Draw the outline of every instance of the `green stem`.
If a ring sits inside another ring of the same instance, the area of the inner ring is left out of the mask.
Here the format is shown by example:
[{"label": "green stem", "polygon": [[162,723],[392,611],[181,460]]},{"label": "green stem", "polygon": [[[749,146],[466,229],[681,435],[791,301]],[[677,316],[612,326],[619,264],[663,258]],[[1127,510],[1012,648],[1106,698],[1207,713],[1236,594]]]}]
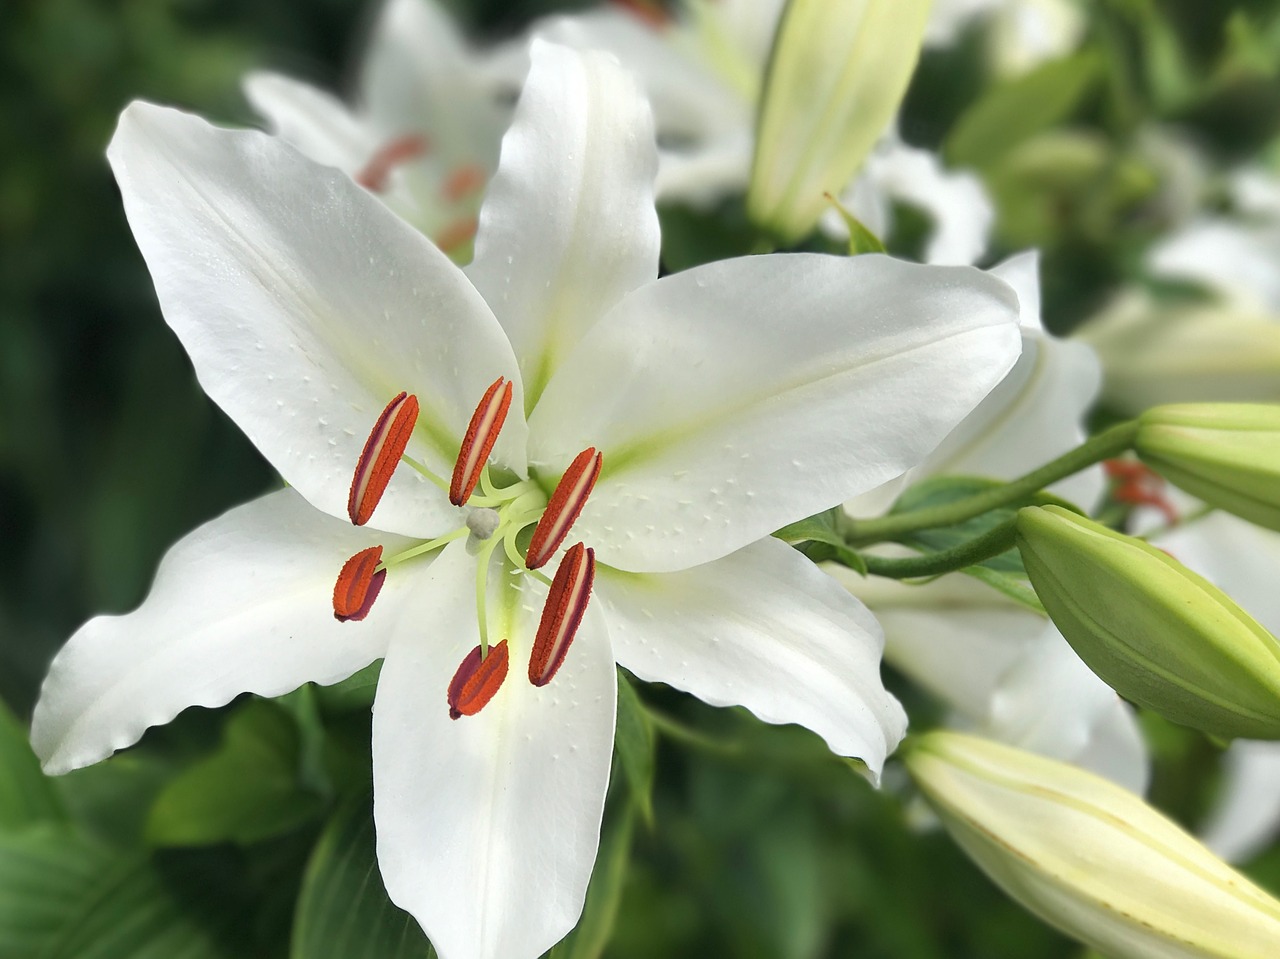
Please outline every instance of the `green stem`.
[{"label": "green stem", "polygon": [[862,554],[869,574],[895,579],[910,579],[936,576],[974,565],[1003,553],[1015,544],[1015,523],[1012,519],[995,527],[978,537],[950,549],[911,557],[893,558]]},{"label": "green stem", "polygon": [[1066,454],[1010,483],[947,504],[862,520],[846,520],[842,533],[851,547],[895,539],[917,530],[956,525],[994,509],[1025,500],[1050,485],[1096,463],[1119,455],[1131,448],[1138,426],[1135,420],[1119,424],[1091,438]]}]

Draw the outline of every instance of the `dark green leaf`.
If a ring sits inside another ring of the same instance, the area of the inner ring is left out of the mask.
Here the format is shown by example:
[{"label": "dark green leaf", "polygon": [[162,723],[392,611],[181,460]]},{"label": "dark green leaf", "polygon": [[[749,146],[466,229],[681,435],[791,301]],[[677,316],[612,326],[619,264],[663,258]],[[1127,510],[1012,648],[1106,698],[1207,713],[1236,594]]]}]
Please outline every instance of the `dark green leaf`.
[{"label": "dark green leaf", "polygon": [[377,660],[339,683],[329,686],[317,686],[315,692],[319,707],[326,712],[343,712],[366,711],[372,708],[378,680],[383,660]]},{"label": "dark green leaf", "polygon": [[655,758],[655,736],[648,714],[626,675],[619,669],[618,676],[617,721],[615,745],[620,765],[633,801],[649,826],[653,821],[652,796]]},{"label": "dark green leaf", "polygon": [[122,854],[64,828],[40,827],[18,836],[0,836],[0,954],[9,959],[216,959],[233,956],[219,944],[217,933],[188,912],[150,860],[135,854]]},{"label": "dark green leaf", "polygon": [[853,569],[863,575],[867,575],[866,563],[858,552],[847,545],[840,531],[842,511],[839,506],[786,526],[772,535],[793,545],[815,563],[834,561]]},{"label": "dark green leaf", "polygon": [[253,700],[240,707],[227,723],[222,744],[212,755],[194,764],[170,782],[156,800],[147,823],[147,839],[154,844],[171,846],[202,845],[223,842],[251,843],[286,832],[316,817],[324,807],[322,799],[301,786],[301,741],[297,726],[285,708],[266,700]]},{"label": "dark green leaf", "polygon": [[992,88],[960,117],[945,145],[946,158],[952,165],[981,167],[988,166],[1031,137],[1056,125],[1069,116],[1102,77],[1103,60],[1094,53],[1087,51],[1069,57],[1053,60],[1025,75]]},{"label": "dark green leaf", "polygon": [[389,901],[376,863],[374,831],[369,797],[348,804],[329,821],[316,847],[305,874],[294,925],[291,959],[434,959],[435,953],[414,919]]},{"label": "dark green leaf", "polygon": [[0,700],[0,831],[16,830],[42,822],[57,822],[65,819],[65,813],[50,780],[45,777],[29,744],[27,731],[4,703]]}]

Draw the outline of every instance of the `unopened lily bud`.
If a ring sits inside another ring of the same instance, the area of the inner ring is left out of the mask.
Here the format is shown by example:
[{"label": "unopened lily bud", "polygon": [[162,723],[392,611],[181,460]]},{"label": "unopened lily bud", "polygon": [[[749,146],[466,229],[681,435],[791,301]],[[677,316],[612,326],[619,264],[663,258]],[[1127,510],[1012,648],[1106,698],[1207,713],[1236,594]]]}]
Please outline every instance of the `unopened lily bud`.
[{"label": "unopened lily bud", "polygon": [[1148,411],[1140,417],[1135,447],[1141,459],[1176,485],[1209,503],[1262,526],[1280,531],[1280,405],[1209,403],[1162,406]]},{"label": "unopened lily bud", "polygon": [[1226,738],[1280,739],[1280,643],[1220,590],[1160,550],[1066,510],[1053,506],[1023,508],[1016,519],[1016,542],[1032,584],[1053,621],[1083,661],[1122,696],[1178,722]]},{"label": "unopened lily bud", "polygon": [[808,235],[827,208],[826,194],[840,195],[896,114],[918,58],[931,0],[790,0],[778,28],[757,129],[756,149],[747,200],[750,218],[788,243]]},{"label": "unopened lily bud", "polygon": [[908,770],[956,842],[1004,891],[1041,919],[1113,959],[1190,959],[1195,956],[1225,959],[1271,959],[1280,954],[1280,904],[1136,795],[1077,767],[973,736],[939,730],[911,742],[904,757]]}]

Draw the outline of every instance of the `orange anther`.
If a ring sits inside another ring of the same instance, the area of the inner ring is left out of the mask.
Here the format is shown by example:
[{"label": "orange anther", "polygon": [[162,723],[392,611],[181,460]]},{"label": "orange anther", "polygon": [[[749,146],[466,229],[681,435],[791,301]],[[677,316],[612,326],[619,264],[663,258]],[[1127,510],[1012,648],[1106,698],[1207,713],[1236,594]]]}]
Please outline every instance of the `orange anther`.
[{"label": "orange anther", "polygon": [[590,597],[595,571],[594,551],[577,543],[566,552],[552,583],[542,614],[529,664],[528,674],[530,682],[540,688],[550,682],[562,664],[579,627]]},{"label": "orange anther", "polygon": [[448,203],[456,203],[468,196],[482,189],[486,180],[486,174],[483,168],[475,164],[465,164],[453,170],[446,178],[441,187],[442,195]]},{"label": "orange anther", "polygon": [[509,663],[508,641],[504,640],[489,649],[487,655],[482,656],[479,644],[463,660],[449,685],[447,696],[450,718],[455,719],[476,714],[491,700],[501,686],[507,675]]},{"label": "orange anther", "polygon": [[370,610],[382,587],[387,571],[377,569],[382,557],[383,547],[379,545],[367,548],[349,558],[344,564],[335,583],[333,594],[334,617],[341,622],[363,620]]},{"label": "orange anther", "polygon": [[450,502],[457,507],[465,504],[474,490],[506,418],[512,400],[513,384],[500,376],[486,391],[471,418],[458,455],[451,479],[449,494]]},{"label": "orange anther", "polygon": [[614,4],[624,9],[651,27],[660,28],[667,26],[670,22],[670,16],[658,0],[613,0]]},{"label": "orange anther", "polygon": [[602,456],[593,448],[588,448],[577,455],[560,480],[532,535],[526,555],[527,569],[536,569],[543,565],[553,556],[579,515],[599,475],[602,465]]},{"label": "orange anther", "polygon": [[415,396],[401,392],[383,410],[370,433],[357,464],[349,492],[348,511],[351,522],[359,527],[367,523],[381,498],[404,452],[415,425],[420,407]]},{"label": "orange anther", "polygon": [[407,135],[393,139],[377,149],[354,178],[359,185],[371,191],[380,193],[386,190],[390,175],[396,167],[426,153],[429,148],[429,143],[424,137],[416,135]]}]

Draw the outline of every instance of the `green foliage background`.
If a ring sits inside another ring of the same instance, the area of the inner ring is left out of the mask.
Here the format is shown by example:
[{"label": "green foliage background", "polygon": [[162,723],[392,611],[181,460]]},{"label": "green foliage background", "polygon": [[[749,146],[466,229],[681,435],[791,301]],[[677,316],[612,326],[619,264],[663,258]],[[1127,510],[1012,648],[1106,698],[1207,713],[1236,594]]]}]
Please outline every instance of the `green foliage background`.
[{"label": "green foliage background", "polygon": [[[243,436],[199,391],[186,358],[161,318],[102,154],[119,110],[135,96],[176,104],[227,123],[253,123],[237,81],[250,66],[272,65],[340,90],[370,10],[354,0],[8,0],[0,5],[0,602],[0,875],[0,957],[32,957],[408,957],[428,954],[417,926],[380,898],[368,814],[368,675],[333,690],[304,689],[278,702],[243,699],[220,711],[191,710],[123,756],[52,782],[42,778],[25,742],[25,723],[49,657],[90,614],[131,610],[143,597],[160,556],[182,533],[279,482]],[[939,833],[909,829],[905,787],[891,768],[885,793],[876,793],[804,731],[764,727],[740,711],[710,709],[661,687],[626,688],[603,849],[583,926],[556,954],[569,957],[719,956],[932,959],[1072,956],[1080,951],[1008,903]],[[1280,127],[1280,3],[1096,0],[1085,50],[1016,83],[998,83],[984,70],[977,32],[954,50],[926,56],[903,113],[903,135],[982,171],[1002,211],[993,257],[1034,244],[1044,249],[1047,320],[1064,333],[1128,276],[1167,220],[1161,173],[1141,142],[1149,123],[1179,123],[1224,164],[1266,154]],[[1192,822],[1213,791],[1217,747],[1150,719],[1157,760],[1156,802]],[[667,266],[674,268],[748,247],[733,203],[709,214],[664,210]],[[476,31],[511,32],[555,3],[479,1],[455,6]],[[1280,891],[1280,857],[1273,850],[1249,867],[1259,880]],[[923,225],[903,213],[890,249],[910,251]],[[936,706],[897,684],[918,725],[936,720]]]}]

